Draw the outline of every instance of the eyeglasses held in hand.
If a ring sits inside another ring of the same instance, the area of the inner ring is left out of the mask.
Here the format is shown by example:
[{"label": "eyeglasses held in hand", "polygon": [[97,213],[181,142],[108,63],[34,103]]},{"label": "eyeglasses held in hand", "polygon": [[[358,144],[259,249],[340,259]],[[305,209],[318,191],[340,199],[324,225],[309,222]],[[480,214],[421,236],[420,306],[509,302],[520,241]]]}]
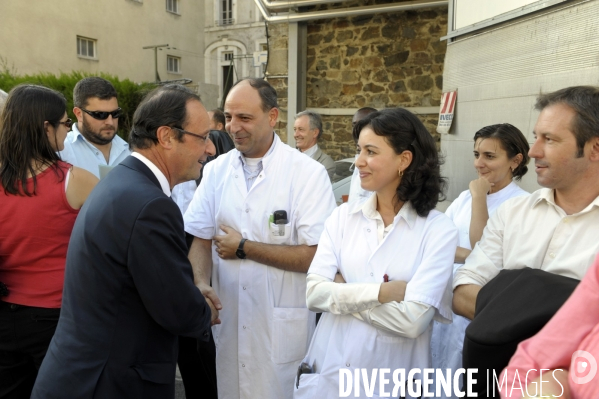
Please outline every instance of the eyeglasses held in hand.
[{"label": "eyeglasses held in hand", "polygon": [[72,127],[73,123],[73,121],[69,118],[68,118],[64,121],[60,121],[57,123],[62,124],[64,124],[66,128],[70,129]]},{"label": "eyeglasses held in hand", "polygon": [[117,108],[116,110],[108,112],[104,111],[91,111],[81,108],[79,108],[83,111],[94,118],[94,119],[101,120],[106,120],[110,114],[110,117],[111,115],[113,119],[117,119],[122,116],[122,110],[121,108]]}]

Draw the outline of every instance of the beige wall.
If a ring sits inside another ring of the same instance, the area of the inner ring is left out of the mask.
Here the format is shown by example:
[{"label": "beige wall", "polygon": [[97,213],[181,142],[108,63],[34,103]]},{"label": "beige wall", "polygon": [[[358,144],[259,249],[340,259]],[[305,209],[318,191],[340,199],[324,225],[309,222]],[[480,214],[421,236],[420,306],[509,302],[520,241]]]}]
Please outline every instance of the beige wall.
[{"label": "beige wall", "polygon": [[[214,89],[204,85],[203,40],[204,5],[202,1],[192,0],[179,0],[179,15],[166,11],[166,0],[144,0],[140,2],[132,0],[62,0],[58,2],[43,0],[0,1],[0,14],[2,21],[0,25],[0,54],[18,74],[32,74],[44,71],[52,73],[69,72],[74,70],[92,73],[107,73],[138,82],[155,81],[154,50],[142,50],[143,46],[169,44],[171,48],[158,50],[158,70],[161,80],[188,78],[193,80],[203,98],[212,97]],[[77,57],[77,35],[97,40],[97,59],[93,60]],[[181,74],[166,73],[167,54],[181,58]]]}]

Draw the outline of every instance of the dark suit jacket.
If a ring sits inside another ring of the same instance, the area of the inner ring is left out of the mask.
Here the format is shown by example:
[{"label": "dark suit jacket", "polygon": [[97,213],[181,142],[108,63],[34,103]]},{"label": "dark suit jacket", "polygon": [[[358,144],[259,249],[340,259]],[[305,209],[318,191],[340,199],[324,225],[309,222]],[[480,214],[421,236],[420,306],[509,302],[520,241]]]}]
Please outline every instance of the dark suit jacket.
[{"label": "dark suit jacket", "polygon": [[133,157],[128,157],[97,185],[82,208],[75,223],[68,249],[62,309],[58,326],[38,375],[32,398],[173,398],[178,335],[207,339],[211,312],[200,291],[194,286],[192,271],[187,255],[182,216],[176,204],[164,194],[155,176],[142,162]]}]

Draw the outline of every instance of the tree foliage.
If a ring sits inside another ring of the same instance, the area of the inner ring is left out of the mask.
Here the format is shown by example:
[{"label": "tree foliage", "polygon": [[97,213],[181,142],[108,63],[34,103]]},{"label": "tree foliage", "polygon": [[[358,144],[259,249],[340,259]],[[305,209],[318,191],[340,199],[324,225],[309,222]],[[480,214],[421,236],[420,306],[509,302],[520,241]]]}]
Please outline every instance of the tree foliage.
[{"label": "tree foliage", "polygon": [[130,131],[133,114],[135,110],[145,94],[156,86],[151,83],[145,83],[139,84],[127,79],[120,79],[115,76],[102,73],[98,75],[94,74],[75,71],[67,73],[62,73],[58,76],[50,73],[40,73],[32,75],[18,75],[14,69],[9,68],[4,60],[0,59],[0,89],[8,92],[14,87],[20,84],[33,84],[45,86],[62,93],[65,97],[67,101],[67,113],[71,119],[76,120],[73,111],[73,91],[74,87],[79,80],[89,76],[99,76],[111,82],[115,88],[118,94],[118,102],[123,111],[123,115],[119,120],[119,129],[118,134],[126,140]]}]

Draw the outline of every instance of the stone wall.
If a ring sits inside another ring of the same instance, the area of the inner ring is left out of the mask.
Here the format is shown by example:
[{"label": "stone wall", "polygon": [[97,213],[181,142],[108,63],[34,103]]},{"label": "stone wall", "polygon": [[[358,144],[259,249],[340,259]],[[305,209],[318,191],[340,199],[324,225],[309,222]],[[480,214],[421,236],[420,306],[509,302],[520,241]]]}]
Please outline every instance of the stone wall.
[{"label": "stone wall", "polygon": [[287,142],[287,120],[288,90],[288,36],[289,26],[285,23],[279,23],[277,24],[269,24],[268,28],[269,42],[269,58],[267,68],[268,81],[277,90],[279,108],[280,112],[278,125],[274,129],[283,142]]},{"label": "stone wall", "polygon": [[[439,39],[447,32],[447,8],[433,8],[411,11],[312,21],[308,22],[307,53],[307,108],[358,108],[366,106],[377,108],[438,106],[441,100],[443,65],[446,49],[446,42]],[[351,116],[323,116],[323,135],[319,145],[336,160],[355,156],[355,145],[351,136]],[[269,62],[268,72],[277,78],[269,80],[279,92],[279,99],[287,92],[287,79],[281,76],[287,74],[287,58],[280,51],[287,51],[287,24],[269,24],[271,58]],[[440,139],[436,131],[438,114],[418,116],[439,144]],[[284,111],[278,132],[285,141],[287,116]]]}]

